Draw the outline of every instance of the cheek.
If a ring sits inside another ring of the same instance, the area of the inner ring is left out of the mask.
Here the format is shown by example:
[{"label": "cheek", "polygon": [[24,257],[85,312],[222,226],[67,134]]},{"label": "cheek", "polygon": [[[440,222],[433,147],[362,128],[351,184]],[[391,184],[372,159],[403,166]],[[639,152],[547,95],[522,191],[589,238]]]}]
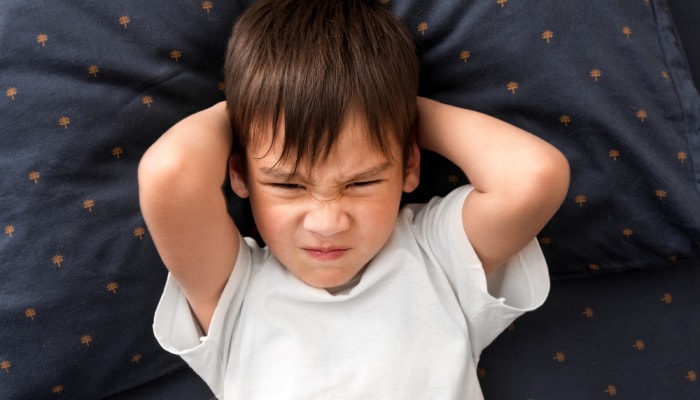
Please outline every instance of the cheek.
[{"label": "cheek", "polygon": [[256,227],[265,242],[269,245],[283,241],[292,237],[294,228],[295,214],[292,207],[288,204],[276,205],[263,197],[251,195],[251,204],[252,212]]},{"label": "cheek", "polygon": [[356,221],[367,236],[378,238],[388,237],[391,233],[395,225],[398,214],[399,204],[398,198],[395,202],[383,202],[379,201],[366,203],[359,211],[356,217]]}]

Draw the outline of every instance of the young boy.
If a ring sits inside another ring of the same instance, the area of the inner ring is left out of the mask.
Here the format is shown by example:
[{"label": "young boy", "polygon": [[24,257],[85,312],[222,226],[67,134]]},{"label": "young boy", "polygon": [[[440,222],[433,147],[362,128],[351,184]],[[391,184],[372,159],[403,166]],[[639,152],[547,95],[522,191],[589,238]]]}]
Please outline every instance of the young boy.
[{"label": "young boy", "polygon": [[[475,370],[481,350],[519,315],[542,304],[550,287],[545,262],[534,237],[562,203],[568,184],[568,164],[560,152],[537,137],[486,115],[417,97],[418,66],[411,37],[386,7],[367,0],[260,0],[247,10],[234,27],[225,65],[227,101],[181,120],[146,152],[139,168],[140,197],[143,214],[157,248],[170,273],[153,325],[161,346],[185,359],[221,399],[482,399]],[[410,205],[398,210],[402,193],[414,190],[419,182],[420,151],[417,145],[445,156],[465,171],[471,183],[425,205]],[[259,248],[253,239],[242,239],[228,213],[221,188],[226,178],[227,160],[231,187],[239,197],[249,198],[256,226],[267,247]]]}]

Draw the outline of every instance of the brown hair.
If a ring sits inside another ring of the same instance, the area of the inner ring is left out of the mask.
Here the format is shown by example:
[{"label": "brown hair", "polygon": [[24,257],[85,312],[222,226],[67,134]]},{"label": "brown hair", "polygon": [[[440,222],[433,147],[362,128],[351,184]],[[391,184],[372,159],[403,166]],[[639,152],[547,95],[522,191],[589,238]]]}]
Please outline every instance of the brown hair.
[{"label": "brown hair", "polygon": [[245,152],[248,145],[254,145],[271,121],[276,140],[283,117],[284,131],[282,160],[293,160],[295,170],[302,160],[307,163],[326,159],[339,133],[348,110],[352,107],[364,116],[371,139],[388,158],[392,157],[392,145],[400,144],[404,165],[415,140],[416,100],[418,88],[418,63],[412,38],[404,26],[387,7],[374,0],[260,0],[248,9],[235,24],[228,46],[224,70],[226,96],[234,134],[233,153],[245,168]]}]

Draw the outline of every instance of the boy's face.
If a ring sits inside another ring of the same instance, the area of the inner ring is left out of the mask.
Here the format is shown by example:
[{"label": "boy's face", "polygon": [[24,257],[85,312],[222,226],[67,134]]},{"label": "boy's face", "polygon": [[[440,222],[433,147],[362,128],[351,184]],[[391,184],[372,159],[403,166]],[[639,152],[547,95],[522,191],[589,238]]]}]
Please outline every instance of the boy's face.
[{"label": "boy's face", "polygon": [[415,190],[419,181],[419,151],[416,145],[404,168],[398,145],[394,146],[394,155],[390,160],[367,137],[364,121],[352,112],[349,112],[337,141],[326,161],[310,163],[309,169],[303,161],[294,176],[288,178],[294,162],[278,162],[281,152],[281,137],[271,148],[272,132],[257,147],[247,149],[247,177],[242,176],[235,162],[231,162],[231,182],[234,192],[241,197],[249,197],[257,229],[272,252],[285,267],[301,280],[311,286],[321,288],[333,288],[347,283],[378,253],[388,240],[395,226],[402,192]]}]

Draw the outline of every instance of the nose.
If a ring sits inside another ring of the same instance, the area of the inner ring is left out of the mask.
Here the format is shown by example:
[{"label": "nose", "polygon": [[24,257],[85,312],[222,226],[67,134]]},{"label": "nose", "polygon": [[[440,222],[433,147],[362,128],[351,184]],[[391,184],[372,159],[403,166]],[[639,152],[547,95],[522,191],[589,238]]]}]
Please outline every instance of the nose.
[{"label": "nose", "polygon": [[304,228],[307,230],[323,237],[329,237],[342,232],[348,229],[350,225],[350,217],[347,212],[343,209],[342,203],[340,199],[328,200],[320,200],[314,199],[304,218]]}]

